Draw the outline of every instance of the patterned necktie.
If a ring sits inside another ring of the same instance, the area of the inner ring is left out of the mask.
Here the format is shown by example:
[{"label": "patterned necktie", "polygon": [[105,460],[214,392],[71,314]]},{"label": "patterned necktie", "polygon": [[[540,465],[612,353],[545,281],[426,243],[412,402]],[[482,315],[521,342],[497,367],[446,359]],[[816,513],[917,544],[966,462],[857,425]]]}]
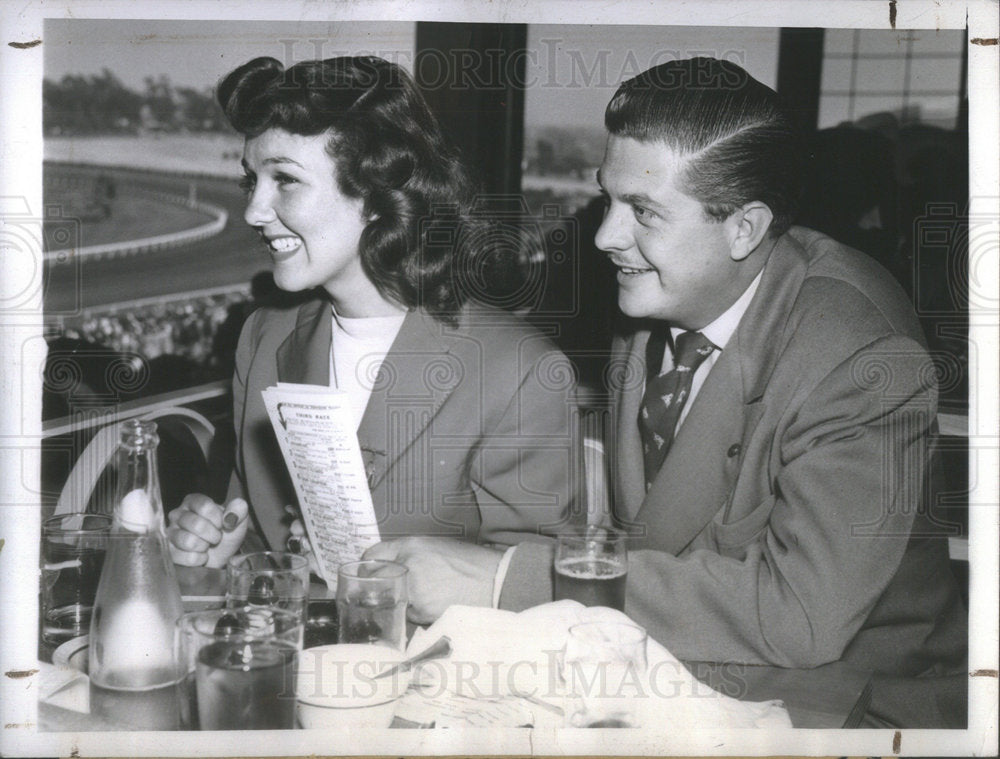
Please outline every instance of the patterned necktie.
[{"label": "patterned necktie", "polygon": [[692,385],[693,376],[698,367],[716,348],[702,333],[686,331],[677,336],[674,353],[674,368],[658,374],[662,362],[666,336],[666,331],[660,334],[654,333],[650,338],[650,344],[647,349],[647,386],[640,408],[639,427],[643,445],[646,489],[649,489],[669,450],[680,415]]}]

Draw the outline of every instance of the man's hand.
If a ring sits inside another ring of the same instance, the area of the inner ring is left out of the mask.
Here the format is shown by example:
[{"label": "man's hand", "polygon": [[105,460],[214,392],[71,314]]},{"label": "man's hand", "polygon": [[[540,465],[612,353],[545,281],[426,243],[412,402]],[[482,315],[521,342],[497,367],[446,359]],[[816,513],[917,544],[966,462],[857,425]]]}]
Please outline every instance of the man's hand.
[{"label": "man's hand", "polygon": [[169,514],[167,534],[171,557],[175,564],[186,566],[224,567],[229,558],[237,552],[247,532],[249,507],[245,500],[237,498],[222,506],[203,494],[196,493],[187,495],[180,505]]},{"label": "man's hand", "polygon": [[449,605],[456,604],[491,607],[494,578],[504,550],[490,548],[450,538],[408,537],[376,544],[366,551],[363,558],[396,561],[408,567],[409,620],[419,624],[429,624],[436,620]]}]

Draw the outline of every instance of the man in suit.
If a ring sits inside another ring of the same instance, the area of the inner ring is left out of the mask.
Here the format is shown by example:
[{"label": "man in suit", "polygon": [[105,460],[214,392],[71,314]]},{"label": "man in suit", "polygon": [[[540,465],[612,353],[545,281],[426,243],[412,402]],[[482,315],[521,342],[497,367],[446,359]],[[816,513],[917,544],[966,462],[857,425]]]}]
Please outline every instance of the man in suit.
[{"label": "man in suit", "polygon": [[[886,272],[865,256],[813,231],[791,226],[798,189],[799,146],[771,91],[733,63],[702,58],[659,65],[621,85],[605,112],[609,138],[598,178],[607,208],[595,242],[618,268],[619,307],[631,322],[614,344],[616,436],[612,442],[615,516],[632,536],[625,612],[682,660],[808,668],[839,660],[875,673],[869,725],[953,728],[964,724],[966,627],[963,609],[932,514],[924,513],[921,497],[936,408],[935,373],[911,305]],[[552,598],[552,543],[512,548],[504,557],[498,605],[518,610]],[[412,539],[373,548],[379,555],[393,556],[443,583],[485,559],[473,547]],[[418,594],[413,603],[428,618],[440,613],[446,597]]]}]

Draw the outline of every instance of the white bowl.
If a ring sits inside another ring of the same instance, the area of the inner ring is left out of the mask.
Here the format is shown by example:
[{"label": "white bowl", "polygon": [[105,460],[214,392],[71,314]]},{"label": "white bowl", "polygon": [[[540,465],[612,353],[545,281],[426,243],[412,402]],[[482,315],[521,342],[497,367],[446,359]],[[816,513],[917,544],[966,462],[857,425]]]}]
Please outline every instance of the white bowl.
[{"label": "white bowl", "polygon": [[304,649],[299,658],[297,681],[297,712],[300,725],[304,728],[386,728],[391,724],[397,701],[407,690],[411,672],[397,673],[378,679],[373,677],[405,659],[405,654],[387,646],[360,644],[337,644]]}]

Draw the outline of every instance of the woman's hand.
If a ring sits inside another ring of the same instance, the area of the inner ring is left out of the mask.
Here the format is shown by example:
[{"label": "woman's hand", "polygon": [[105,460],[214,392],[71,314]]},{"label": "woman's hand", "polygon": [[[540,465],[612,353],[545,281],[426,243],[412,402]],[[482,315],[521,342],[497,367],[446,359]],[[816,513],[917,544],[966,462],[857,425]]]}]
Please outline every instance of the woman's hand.
[{"label": "woman's hand", "polygon": [[229,558],[239,550],[247,532],[249,507],[246,501],[240,498],[234,499],[224,506],[217,503],[202,493],[188,494],[179,506],[169,513],[167,533],[171,557],[175,564],[186,566],[224,567]]}]

